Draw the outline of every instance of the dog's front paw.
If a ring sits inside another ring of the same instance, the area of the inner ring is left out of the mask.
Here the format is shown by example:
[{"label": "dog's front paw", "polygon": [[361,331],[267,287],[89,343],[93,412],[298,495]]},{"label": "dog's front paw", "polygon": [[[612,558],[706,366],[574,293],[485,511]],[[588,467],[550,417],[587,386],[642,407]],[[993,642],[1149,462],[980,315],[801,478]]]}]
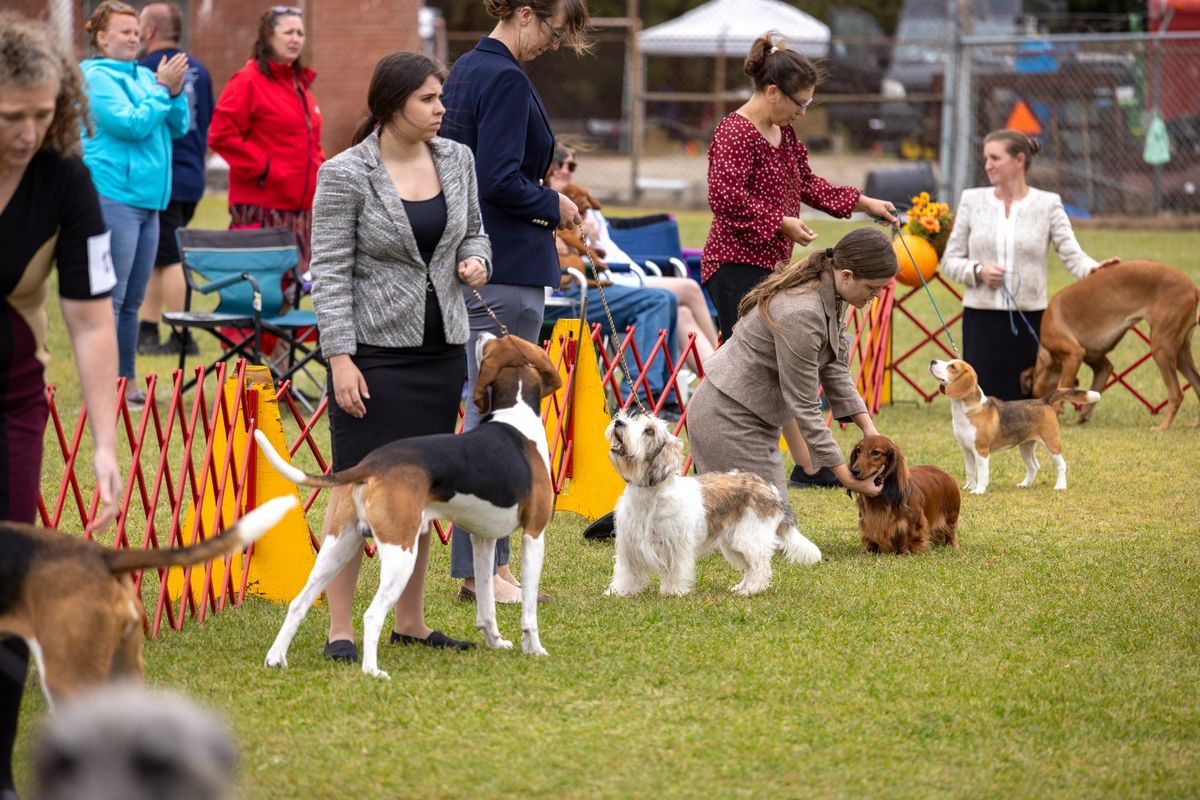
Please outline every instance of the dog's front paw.
[{"label": "dog's front paw", "polygon": [[690,587],[666,586],[662,586],[660,589],[660,595],[662,596],[681,597],[687,595],[690,591]]},{"label": "dog's front paw", "polygon": [[1032,479],[1024,479],[1016,485],[1018,489],[1019,488],[1028,488],[1032,485],[1033,481]]},{"label": "dog's front paw", "polygon": [[513,648],[513,643],[499,636],[485,636],[485,641],[488,647],[494,649],[498,649],[509,650]]},{"label": "dog's front paw", "polygon": [[630,587],[618,587],[611,585],[604,591],[604,596],[633,597],[639,593],[639,590],[628,588]]},{"label": "dog's front paw", "polygon": [[969,492],[973,494],[980,495],[985,494],[987,490],[987,486],[974,486]]},{"label": "dog's front paw", "polygon": [[390,676],[387,672],[382,670],[377,667],[369,666],[364,664],[363,669],[364,674],[369,676],[386,680],[390,680]]},{"label": "dog's front paw", "polygon": [[974,491],[977,485],[975,481],[971,481],[969,480],[963,484],[962,489],[966,491]]},{"label": "dog's front paw", "polygon": [[278,651],[273,647],[268,653],[263,664],[268,668],[287,668],[287,664],[286,651]]},{"label": "dog's front paw", "polygon": [[1055,490],[1066,490],[1067,486],[1066,482],[1057,482],[1054,487]]},{"label": "dog's front paw", "polygon": [[526,655],[535,656],[545,656],[550,655],[541,644],[538,635],[536,631],[523,631],[522,636],[522,649]]}]

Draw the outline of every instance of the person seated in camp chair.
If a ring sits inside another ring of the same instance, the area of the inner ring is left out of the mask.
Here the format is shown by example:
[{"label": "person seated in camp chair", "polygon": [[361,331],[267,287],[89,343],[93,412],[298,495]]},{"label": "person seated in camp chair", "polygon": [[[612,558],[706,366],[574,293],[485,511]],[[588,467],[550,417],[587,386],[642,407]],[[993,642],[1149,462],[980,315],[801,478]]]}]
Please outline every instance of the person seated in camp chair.
[{"label": "person seated in camp chair", "polygon": [[[614,346],[619,346],[628,326],[634,326],[633,343],[642,362],[649,358],[661,330],[667,330],[665,341],[672,365],[677,362],[676,322],[679,308],[678,301],[672,293],[662,289],[633,287],[615,284],[597,254],[594,265],[586,250],[574,237],[559,234],[556,241],[563,278],[558,291],[577,304],[580,298],[580,288],[565,271],[570,266],[588,275],[587,320],[589,324],[599,323],[605,332],[614,336]],[[656,403],[665,390],[669,396],[657,415],[672,422],[678,420],[681,412],[677,396],[668,390],[670,370],[665,353],[658,353],[650,363],[645,382],[650,394],[643,388],[638,392],[649,406]],[[631,346],[625,353],[629,373],[625,376],[628,387],[634,387],[641,372]],[[547,322],[572,316],[571,307],[548,305],[544,311]],[[615,334],[610,331],[600,286],[617,329]],[[626,396],[628,388],[621,393]]]},{"label": "person seated in camp chair", "polygon": [[[613,265],[636,263],[634,259],[623,251],[610,236],[608,223],[601,212],[601,204],[582,185],[572,182],[578,164],[575,148],[558,139],[553,160],[545,183],[557,191],[562,192],[575,202],[584,219],[581,229],[560,232],[559,236],[581,251],[587,244],[598,257]],[[713,353],[717,344],[717,333],[699,282],[687,277],[649,275],[644,278],[633,271],[614,271],[609,276],[614,283],[635,287],[643,286],[670,291],[678,299],[677,340],[680,347],[686,346],[690,334],[695,334],[695,351],[702,365]],[[689,365],[698,372],[697,366],[689,357]]]}]

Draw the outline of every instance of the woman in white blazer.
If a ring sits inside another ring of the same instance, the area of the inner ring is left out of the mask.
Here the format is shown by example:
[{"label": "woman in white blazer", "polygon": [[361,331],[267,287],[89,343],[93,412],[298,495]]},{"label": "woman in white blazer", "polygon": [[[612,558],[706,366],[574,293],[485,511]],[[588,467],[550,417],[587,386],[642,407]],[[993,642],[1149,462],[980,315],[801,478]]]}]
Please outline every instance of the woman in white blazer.
[{"label": "woman in white blazer", "polygon": [[1004,129],[990,132],[984,139],[983,160],[991,188],[966,189],[959,200],[954,226],[940,265],[946,277],[965,285],[963,324],[963,358],[975,368],[984,392],[1004,400],[1021,399],[1020,372],[1035,363],[1042,314],[1048,303],[1046,287],[1048,245],[1052,245],[1071,274],[1083,279],[1096,269],[1119,262],[1119,257],[1098,262],[1081,250],[1059,195],[1028,186],[1025,176],[1040,144],[1019,131]]}]

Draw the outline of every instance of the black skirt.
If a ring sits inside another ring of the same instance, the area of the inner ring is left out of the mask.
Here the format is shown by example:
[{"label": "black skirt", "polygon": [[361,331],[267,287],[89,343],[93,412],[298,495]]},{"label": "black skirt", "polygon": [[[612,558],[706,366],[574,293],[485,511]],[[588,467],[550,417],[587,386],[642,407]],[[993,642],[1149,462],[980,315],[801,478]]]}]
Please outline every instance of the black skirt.
[{"label": "black skirt", "polygon": [[1018,312],[964,308],[963,317],[963,358],[976,370],[980,386],[985,394],[1004,400],[1018,400],[1027,397],[1021,390],[1020,374],[1024,369],[1034,367],[1039,343],[1029,329],[1040,332],[1043,311],[1023,311],[1028,327]]},{"label": "black skirt", "polygon": [[332,464],[335,471],[354,466],[376,448],[399,439],[454,432],[466,374],[466,353],[464,344],[447,344],[443,328],[443,318],[435,294],[429,290],[426,295],[423,341],[421,346],[393,348],[358,343],[352,359],[363,375],[370,397],[364,400],[366,415],[356,418],[343,411],[336,402],[330,370],[328,415],[331,431]]}]

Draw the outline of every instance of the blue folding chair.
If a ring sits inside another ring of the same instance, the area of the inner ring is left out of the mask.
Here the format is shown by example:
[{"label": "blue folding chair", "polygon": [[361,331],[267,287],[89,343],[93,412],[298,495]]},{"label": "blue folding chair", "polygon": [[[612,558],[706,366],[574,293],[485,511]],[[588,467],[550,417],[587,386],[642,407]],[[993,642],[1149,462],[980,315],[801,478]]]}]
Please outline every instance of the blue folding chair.
[{"label": "blue folding chair", "polygon": [[[605,217],[609,227],[609,235],[616,244],[648,272],[660,275],[672,275],[682,277],[690,277],[699,282],[700,278],[700,260],[698,255],[685,252],[681,245],[678,222],[669,214],[664,213],[635,217]],[[711,316],[716,317],[716,309],[706,290],[701,287]]]},{"label": "blue folding chair", "polygon": [[[184,311],[163,313],[163,322],[182,331],[185,346],[180,349],[179,369],[185,368],[187,345],[191,329],[205,330],[220,341],[223,351],[210,367],[238,356],[268,366],[277,382],[303,373],[324,391],[325,382],[312,375],[308,368],[314,361],[321,364],[318,344],[313,340],[317,322],[315,312],[308,310],[283,310],[285,302],[281,278],[290,271],[299,287],[299,253],[293,232],[286,229],[202,230],[181,228],[176,231],[186,280]],[[278,364],[263,356],[263,336],[268,333],[287,344],[288,358]],[[192,310],[193,293],[218,295],[217,307],[212,311]],[[297,396],[312,408],[305,394],[297,392]],[[195,384],[195,378],[184,385],[185,391]]]}]

